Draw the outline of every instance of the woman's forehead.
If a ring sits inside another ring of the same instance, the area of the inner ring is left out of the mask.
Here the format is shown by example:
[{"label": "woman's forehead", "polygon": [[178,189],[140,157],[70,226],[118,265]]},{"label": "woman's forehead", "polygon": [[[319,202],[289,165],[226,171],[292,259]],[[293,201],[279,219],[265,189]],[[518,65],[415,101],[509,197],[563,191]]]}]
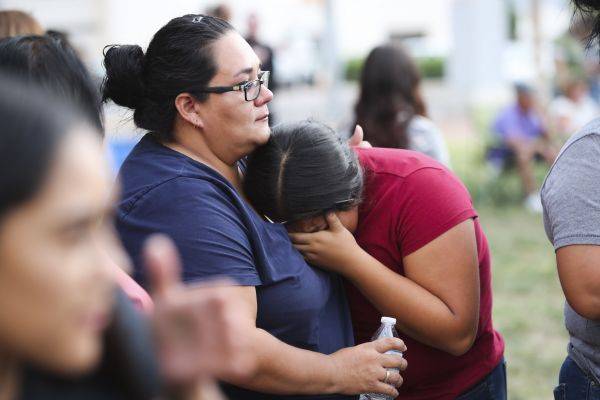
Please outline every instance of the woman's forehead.
[{"label": "woman's forehead", "polygon": [[218,70],[217,74],[226,77],[242,77],[250,68],[253,72],[257,72],[260,64],[258,57],[247,42],[236,32],[230,32],[217,41],[214,46],[214,51],[215,61]]}]

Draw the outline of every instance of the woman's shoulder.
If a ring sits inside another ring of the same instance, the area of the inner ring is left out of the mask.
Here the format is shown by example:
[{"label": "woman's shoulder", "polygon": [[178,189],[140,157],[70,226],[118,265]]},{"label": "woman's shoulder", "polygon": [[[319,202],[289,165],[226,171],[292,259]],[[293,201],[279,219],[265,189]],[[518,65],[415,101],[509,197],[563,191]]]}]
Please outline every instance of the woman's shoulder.
[{"label": "woman's shoulder", "polygon": [[156,142],[152,137],[145,136],[132,151],[124,163],[119,174],[119,180],[122,192],[120,206],[121,211],[127,213],[142,201],[158,204],[170,204],[175,207],[183,202],[188,205],[191,200],[195,200],[195,204],[216,202],[229,203],[238,199],[236,191],[227,180],[211,168],[186,156]]}]

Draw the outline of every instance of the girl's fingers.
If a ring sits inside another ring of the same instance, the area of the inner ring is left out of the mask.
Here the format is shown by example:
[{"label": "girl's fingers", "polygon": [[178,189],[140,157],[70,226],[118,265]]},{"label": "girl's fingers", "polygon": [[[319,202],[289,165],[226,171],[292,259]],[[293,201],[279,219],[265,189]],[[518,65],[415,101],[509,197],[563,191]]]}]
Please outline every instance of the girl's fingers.
[{"label": "girl's fingers", "polygon": [[300,233],[290,233],[288,234],[291,240],[294,244],[307,244],[311,243],[312,234]]}]

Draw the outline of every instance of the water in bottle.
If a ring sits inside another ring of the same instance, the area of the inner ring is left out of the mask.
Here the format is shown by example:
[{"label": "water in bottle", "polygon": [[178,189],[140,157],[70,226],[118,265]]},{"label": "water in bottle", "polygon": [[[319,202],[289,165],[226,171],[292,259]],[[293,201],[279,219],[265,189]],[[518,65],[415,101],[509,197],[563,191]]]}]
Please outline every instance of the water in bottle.
[{"label": "water in bottle", "polygon": [[[392,337],[398,337],[398,334],[395,328],[396,320],[395,318],[387,317],[381,317],[381,325],[372,338],[373,341],[381,338]],[[393,400],[394,397],[382,394],[370,393],[365,394],[361,394],[358,400]],[[391,350],[385,353],[388,354],[397,354],[402,355],[402,352],[395,350]],[[398,372],[398,369],[394,368],[390,368],[387,370]]]}]

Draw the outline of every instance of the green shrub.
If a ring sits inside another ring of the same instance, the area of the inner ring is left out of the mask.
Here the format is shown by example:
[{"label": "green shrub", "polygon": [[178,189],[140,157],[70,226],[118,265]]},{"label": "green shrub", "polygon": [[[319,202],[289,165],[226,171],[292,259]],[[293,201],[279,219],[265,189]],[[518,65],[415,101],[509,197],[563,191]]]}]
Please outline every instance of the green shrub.
[{"label": "green shrub", "polygon": [[[443,78],[445,71],[445,58],[441,57],[422,57],[414,59],[424,79],[438,79]],[[364,62],[364,58],[353,58],[346,61],[344,68],[344,76],[347,81],[355,81],[359,80],[362,67]]]}]

